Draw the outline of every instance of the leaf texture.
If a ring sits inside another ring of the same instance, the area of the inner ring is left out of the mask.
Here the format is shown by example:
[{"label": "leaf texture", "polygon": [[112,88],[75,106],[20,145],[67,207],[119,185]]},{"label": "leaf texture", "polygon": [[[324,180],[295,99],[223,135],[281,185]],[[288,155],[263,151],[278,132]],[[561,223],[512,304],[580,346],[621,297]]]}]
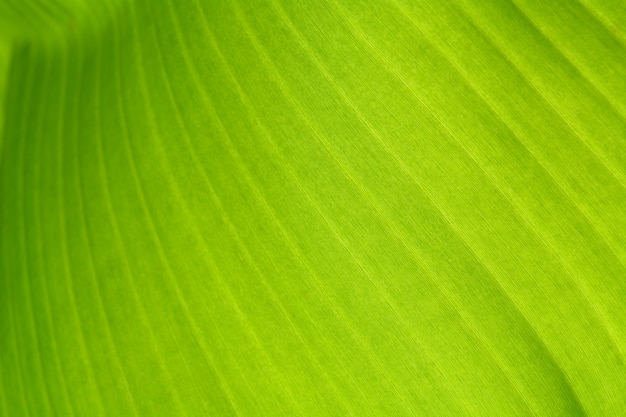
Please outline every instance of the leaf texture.
[{"label": "leaf texture", "polygon": [[11,47],[0,168],[0,416],[622,416],[626,411],[626,9],[620,1],[459,0],[447,1],[128,0],[90,6],[85,2],[3,4],[12,14]]}]

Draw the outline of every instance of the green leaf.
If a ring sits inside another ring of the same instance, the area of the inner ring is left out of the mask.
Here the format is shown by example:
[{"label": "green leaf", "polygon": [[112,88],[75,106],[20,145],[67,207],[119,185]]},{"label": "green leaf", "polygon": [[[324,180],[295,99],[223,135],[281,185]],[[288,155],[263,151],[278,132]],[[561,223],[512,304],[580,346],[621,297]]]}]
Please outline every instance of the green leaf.
[{"label": "green leaf", "polygon": [[86,0],[0,0],[6,56],[10,50],[0,165],[0,416],[608,416],[626,414],[626,27],[626,7],[618,0],[541,1],[537,0],[374,1],[188,0],[90,2]]}]

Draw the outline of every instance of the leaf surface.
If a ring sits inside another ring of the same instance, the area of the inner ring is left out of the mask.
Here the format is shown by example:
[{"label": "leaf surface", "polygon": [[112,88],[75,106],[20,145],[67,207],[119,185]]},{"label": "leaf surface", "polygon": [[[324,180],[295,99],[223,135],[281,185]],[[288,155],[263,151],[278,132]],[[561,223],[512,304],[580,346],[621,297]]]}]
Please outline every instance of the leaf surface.
[{"label": "leaf surface", "polygon": [[626,42],[626,8],[616,0],[545,2],[537,0],[375,1],[197,0],[19,3],[3,0],[11,58],[7,82],[0,173],[0,416],[331,416],[346,415],[491,416],[620,416],[626,412]]}]

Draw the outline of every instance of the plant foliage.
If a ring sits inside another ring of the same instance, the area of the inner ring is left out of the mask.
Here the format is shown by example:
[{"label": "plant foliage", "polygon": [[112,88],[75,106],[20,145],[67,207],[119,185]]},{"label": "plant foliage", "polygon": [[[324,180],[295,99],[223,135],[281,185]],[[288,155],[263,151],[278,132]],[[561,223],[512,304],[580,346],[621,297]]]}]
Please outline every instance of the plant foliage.
[{"label": "plant foliage", "polygon": [[367,2],[352,0],[118,0],[0,0],[1,32],[10,48],[0,165],[0,416],[626,416],[626,8],[620,0],[376,0]]}]

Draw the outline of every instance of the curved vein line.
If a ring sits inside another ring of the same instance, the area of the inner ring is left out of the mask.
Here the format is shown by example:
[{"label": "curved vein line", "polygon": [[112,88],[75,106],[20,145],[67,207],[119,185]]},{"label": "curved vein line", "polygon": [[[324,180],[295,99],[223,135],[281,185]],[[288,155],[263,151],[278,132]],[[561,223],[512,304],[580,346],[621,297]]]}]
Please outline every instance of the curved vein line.
[{"label": "curved vein line", "polygon": [[[109,188],[108,179],[105,188],[111,218],[114,223],[114,227],[118,248],[122,257],[125,271],[129,279],[133,294],[143,320],[146,324],[158,362],[173,400],[174,406],[182,412],[185,409],[182,403],[179,392],[174,386],[172,376],[167,366],[156,338],[152,322],[149,318],[144,304],[139,294],[133,273],[130,264],[126,250],[126,245],[120,232],[117,217],[113,208]],[[114,10],[109,10],[113,27],[113,39],[112,44],[114,57],[113,82],[115,90],[115,97],[117,98],[116,107],[118,115],[121,124],[123,137],[122,143],[126,146],[126,142],[130,140],[124,112],[124,100],[122,96],[120,44],[120,30]],[[104,161],[104,153],[100,153],[103,162],[102,167],[106,177],[107,171]],[[138,39],[131,37],[128,42],[138,42]],[[131,155],[131,171],[133,168],[133,161]],[[102,144],[100,143],[99,151],[103,151]]]},{"label": "curved vein line", "polygon": [[[22,265],[23,275],[22,279],[25,286],[26,304],[28,312],[28,320],[30,329],[33,333],[35,346],[35,365],[37,372],[37,377],[43,385],[44,406],[47,412],[51,412],[51,406],[49,394],[49,389],[44,376],[43,363],[41,356],[41,350],[39,337],[35,323],[35,317],[32,294],[31,279],[32,270],[28,266],[26,219],[26,172],[27,166],[25,157],[26,153],[26,143],[28,140],[25,134],[20,143],[20,150],[18,161],[20,175],[19,188],[17,200],[22,204],[19,211],[19,226],[21,230],[19,240],[20,246],[18,250],[21,254],[20,258]],[[35,120],[35,126],[41,127],[44,110],[41,105],[45,102],[42,99],[36,113]],[[31,108],[32,88],[24,95],[26,96],[24,108]],[[48,78],[49,71],[46,71],[43,84],[42,91],[45,91],[49,77]],[[35,128],[35,134],[40,133],[40,129]]]},{"label": "curved vein line", "polygon": [[[36,163],[33,164],[35,183],[33,186],[33,204],[36,209],[34,218],[36,239],[35,238],[39,262],[41,269],[41,286],[43,294],[43,302],[45,311],[45,315],[50,338],[51,347],[54,358],[54,365],[58,374],[63,400],[71,415],[75,416],[75,404],[72,403],[67,382],[64,368],[59,354],[56,329],[52,311],[49,291],[47,283],[44,250],[44,235],[42,229],[42,205],[40,204],[42,193],[41,181],[42,173],[41,167],[42,165],[43,142],[39,142],[36,147],[37,152],[35,157]],[[49,74],[50,70],[50,57],[46,61],[46,69],[45,74]],[[67,82],[64,76],[60,81],[62,86]],[[60,90],[64,91],[65,87]]]},{"label": "curved vein line", "polygon": [[16,328],[15,299],[13,286],[11,283],[13,278],[9,277],[7,280],[8,284],[9,302],[8,300],[9,308],[9,319],[11,328],[13,349],[14,349],[16,362],[15,367],[17,375],[17,382],[20,399],[25,415],[32,416],[27,404],[29,403],[26,398],[26,394],[24,386],[22,371],[22,362],[20,358],[17,339]]},{"label": "curved vein line", "polygon": [[[139,296],[129,264],[129,260],[126,251],[121,235],[117,217],[114,210],[110,192],[110,188],[103,147],[103,141],[101,135],[101,119],[102,107],[100,89],[103,87],[99,77],[97,77],[94,89],[96,96],[96,107],[94,129],[96,140],[96,151],[98,158],[98,166],[103,185],[102,190],[105,196],[104,200],[114,236],[116,249],[122,260],[121,264],[125,274],[129,279],[132,298],[139,313],[140,319],[146,327],[150,339],[157,355],[156,359],[160,366],[163,366],[162,359],[158,352],[154,331],[152,327],[152,323],[148,320],[145,308]],[[113,44],[117,51],[119,42],[117,32],[118,28],[114,27],[115,38]],[[112,22],[115,22],[115,16],[113,16]],[[116,68],[120,65],[116,63]],[[98,53],[100,52],[100,48],[98,48]]]},{"label": "curved vein line", "polygon": [[[70,86],[65,82],[63,90],[61,94],[61,104],[59,105],[57,133],[57,147],[56,151],[57,169],[56,175],[58,202],[58,218],[61,236],[59,242],[63,267],[65,274],[65,281],[69,296],[69,302],[70,308],[75,319],[78,331],[78,347],[88,380],[89,390],[95,394],[95,399],[96,407],[100,415],[104,414],[104,409],[102,397],[95,376],[95,371],[93,365],[86,347],[86,339],[81,318],[79,313],[74,290],[74,281],[68,249],[68,231],[66,223],[65,198],[65,192],[63,170],[64,161],[63,154],[64,131],[66,130],[66,125],[68,94]],[[62,72],[66,75],[69,71],[69,58],[67,53],[62,53],[62,57],[63,67]],[[78,89],[75,94],[80,96],[80,82],[77,83]],[[83,57],[81,56],[75,60],[81,63],[81,70]],[[65,52],[66,48],[59,48]]]},{"label": "curved vein line", "polygon": [[[18,347],[18,340],[16,329],[17,328],[15,316],[16,316],[15,310],[16,298],[14,292],[14,282],[18,273],[17,268],[14,264],[14,277],[6,276],[8,298],[6,301],[8,305],[8,319],[10,327],[12,346],[15,356],[15,368],[17,379],[17,388],[19,392],[19,399],[22,404],[22,408],[27,416],[32,416],[28,406],[27,396],[25,390],[22,371],[23,364],[19,354],[20,350]],[[25,117],[27,105],[24,104],[21,110],[21,116],[19,126],[20,137],[21,141],[27,140],[25,132],[25,127],[26,123]],[[32,95],[32,90],[34,66],[30,64],[27,79],[28,93],[24,96],[30,99]],[[6,203],[5,215],[8,217],[9,209],[9,199],[3,199]],[[22,172],[18,169],[17,179],[14,186],[17,186],[17,181],[21,181]],[[5,254],[5,264],[10,265],[8,250]],[[11,177],[7,175],[7,184]],[[22,103],[26,103],[30,100],[23,100]],[[9,224],[8,221],[3,224]],[[7,152],[5,147],[4,152]]]},{"label": "curved vein line", "polygon": [[[79,196],[77,200],[77,204],[80,215],[81,227],[77,229],[83,230],[83,237],[86,242],[86,249],[92,284],[96,294],[97,302],[97,307],[104,318],[104,326],[106,337],[113,351],[114,361],[119,369],[122,377],[121,382],[135,416],[139,416],[135,401],[129,386],[127,377],[118,352],[117,344],[113,337],[110,319],[104,306],[103,298],[100,287],[100,283],[97,275],[96,270],[92,246],[92,238],[88,226],[84,205],[84,188],[80,159],[79,147],[80,127],[80,106],[76,105],[75,119],[74,150],[73,164],[74,168],[75,186]],[[96,73],[96,79],[100,76],[99,67],[101,64],[99,59],[100,55],[96,52],[95,57],[94,69]],[[80,104],[80,95],[76,100]]]}]

